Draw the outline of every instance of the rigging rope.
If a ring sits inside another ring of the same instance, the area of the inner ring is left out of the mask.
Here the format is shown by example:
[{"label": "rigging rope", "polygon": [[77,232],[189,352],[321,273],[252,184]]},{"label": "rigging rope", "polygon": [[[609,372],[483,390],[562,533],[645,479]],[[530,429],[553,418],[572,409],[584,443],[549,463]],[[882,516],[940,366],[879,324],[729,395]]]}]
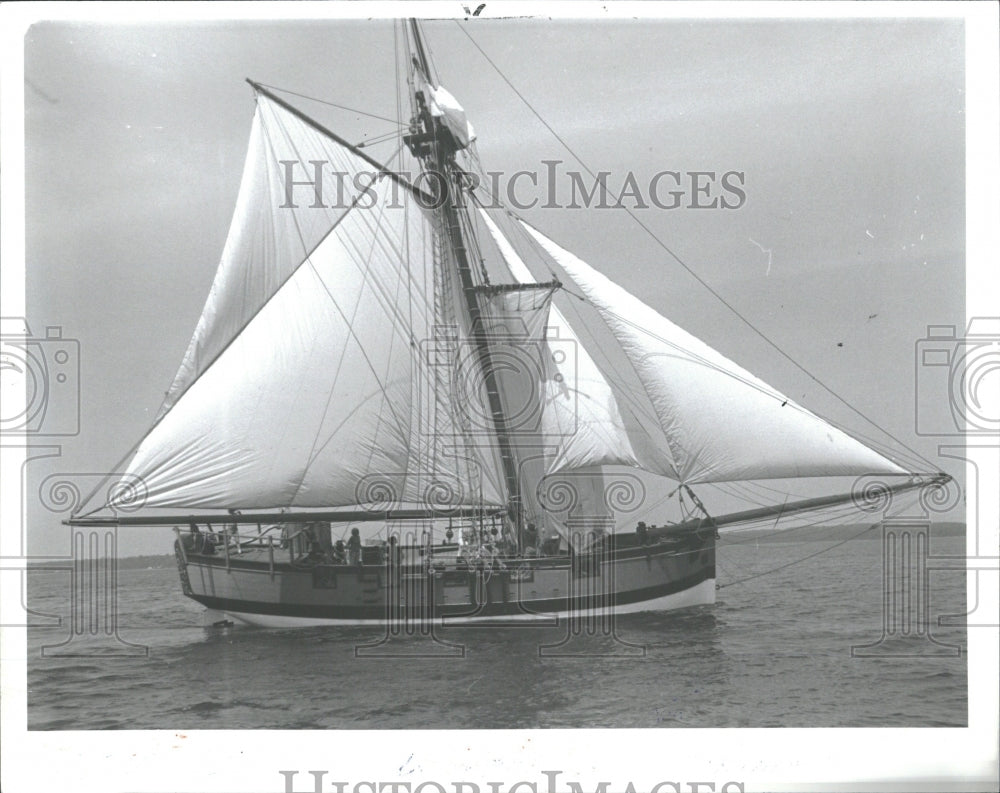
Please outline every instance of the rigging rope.
[{"label": "rigging rope", "polygon": [[[935,465],[892,434],[878,425],[794,359],[752,323],[688,265],[627,207],[621,207],[636,224],[660,247],[665,251],[706,290],[760,338],[805,375],[834,397],[854,413],[880,431],[933,470],[938,469]],[[551,127],[534,107],[520,92],[470,34],[457,18],[454,22],[462,32],[507,85],[538,120],[582,167],[593,179],[598,179],[592,169],[581,159],[558,133]]]},{"label": "rigging rope", "polygon": [[782,570],[820,555],[836,548],[873,530],[881,525],[881,521],[871,525],[862,531],[817,552],[801,558],[781,565],[777,567],[736,580],[721,584],[717,584],[716,588],[721,589],[751,580]]},{"label": "rigging rope", "polygon": [[353,145],[357,148],[365,148],[394,140],[402,136],[402,130],[394,130],[390,132],[374,136],[371,139],[363,140]]},{"label": "rigging rope", "polygon": [[350,112],[395,124],[406,126],[397,120],[346,106],[283,88],[263,83],[258,83],[261,85],[272,90],[277,91],[295,96]]}]

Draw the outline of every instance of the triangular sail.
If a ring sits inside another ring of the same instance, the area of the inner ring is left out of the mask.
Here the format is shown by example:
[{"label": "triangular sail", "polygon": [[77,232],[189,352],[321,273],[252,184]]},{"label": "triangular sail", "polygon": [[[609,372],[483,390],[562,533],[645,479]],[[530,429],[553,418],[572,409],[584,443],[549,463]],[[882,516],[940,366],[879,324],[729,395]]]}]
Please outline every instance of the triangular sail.
[{"label": "triangular sail", "polygon": [[[192,345],[191,370],[178,376],[193,378],[139,446],[124,477],[140,481],[147,507],[258,508],[302,508],[365,505],[388,508],[505,505],[495,459],[463,426],[454,385],[453,361],[435,358],[435,344],[444,332],[467,336],[450,296],[452,263],[432,217],[392,181],[354,163],[362,175],[358,188],[345,190],[345,206],[336,213],[303,207],[294,221],[280,219],[297,211],[282,207],[283,190],[255,189],[242,197],[215,285]],[[269,141],[284,141],[288,150],[320,157],[326,146],[334,164],[350,158],[335,142],[318,140],[315,131],[261,97],[255,125],[259,135],[263,116]],[[234,250],[257,233],[263,235],[270,253],[251,264],[246,288],[236,277]],[[286,152],[269,144],[251,147],[265,162],[248,164],[249,172],[274,177],[273,163]],[[260,232],[238,226],[263,223]]]},{"label": "triangular sail", "polygon": [[160,410],[161,417],[259,310],[349,208],[355,178],[365,185],[374,169],[365,160],[286,111],[267,97],[258,93],[245,164],[234,215],[216,275],[193,336]]},{"label": "triangular sail", "polygon": [[688,483],[875,473],[906,474],[903,469],[803,408],[687,332],[524,222],[523,227],[572,279],[599,313],[633,366],[668,442],[674,462],[670,476]]},{"label": "triangular sail", "polygon": [[[555,305],[549,309],[545,338],[553,354],[549,356],[548,365],[554,369],[554,375],[543,383],[541,419],[545,438],[554,449],[545,471],[549,474],[578,468],[617,464],[631,466],[639,465],[611,388],[563,314]],[[482,208],[480,214],[514,279],[523,285],[536,282],[527,267],[499,228]]]}]

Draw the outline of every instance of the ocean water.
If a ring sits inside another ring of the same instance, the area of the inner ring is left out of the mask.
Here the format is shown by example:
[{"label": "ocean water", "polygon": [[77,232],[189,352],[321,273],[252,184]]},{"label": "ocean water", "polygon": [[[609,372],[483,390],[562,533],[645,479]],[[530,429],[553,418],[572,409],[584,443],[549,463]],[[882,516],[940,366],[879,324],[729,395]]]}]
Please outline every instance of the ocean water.
[{"label": "ocean water", "polygon": [[[852,656],[851,647],[877,643],[883,632],[882,547],[878,537],[865,536],[836,546],[814,542],[759,542],[734,535],[718,551],[718,603],[677,612],[624,615],[615,620],[613,634],[573,634],[571,625],[443,629],[438,638],[410,636],[378,644],[385,637],[378,628],[320,628],[289,630],[202,627],[204,609],[181,594],[176,567],[118,572],[119,638],[137,647],[72,642],[63,648],[83,655],[50,655],[70,634],[70,575],[66,571],[32,570],[27,581],[30,608],[62,618],[62,626],[29,628],[28,729],[270,729],[638,727],[932,727],[967,725],[967,671],[964,627],[938,624],[938,616],[965,613],[965,577],[959,570],[930,572],[930,638],[880,643],[869,657]],[[932,554],[963,555],[963,537],[933,537]],[[828,552],[799,561],[829,546]]]}]

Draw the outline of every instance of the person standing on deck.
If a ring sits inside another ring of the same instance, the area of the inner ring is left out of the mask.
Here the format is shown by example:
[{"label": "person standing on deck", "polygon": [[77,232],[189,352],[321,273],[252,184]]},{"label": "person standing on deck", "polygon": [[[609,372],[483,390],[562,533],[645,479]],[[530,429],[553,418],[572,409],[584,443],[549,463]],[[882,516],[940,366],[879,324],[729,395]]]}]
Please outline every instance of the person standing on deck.
[{"label": "person standing on deck", "polygon": [[534,522],[528,522],[526,527],[523,531],[521,553],[525,556],[536,556],[538,552],[538,532]]},{"label": "person standing on deck", "polygon": [[238,517],[241,512],[237,509],[229,509],[228,512],[233,518],[233,522],[225,524],[223,535],[226,545],[232,547],[237,553],[242,554],[242,548],[239,540],[238,521]]},{"label": "person standing on deck", "polygon": [[362,546],[359,529],[356,527],[351,530],[351,535],[347,543],[348,555],[348,561],[351,566],[361,566],[361,552]]},{"label": "person standing on deck", "polygon": [[387,561],[392,567],[399,568],[402,563],[402,550],[398,544],[398,538],[394,534],[389,536],[388,541]]}]

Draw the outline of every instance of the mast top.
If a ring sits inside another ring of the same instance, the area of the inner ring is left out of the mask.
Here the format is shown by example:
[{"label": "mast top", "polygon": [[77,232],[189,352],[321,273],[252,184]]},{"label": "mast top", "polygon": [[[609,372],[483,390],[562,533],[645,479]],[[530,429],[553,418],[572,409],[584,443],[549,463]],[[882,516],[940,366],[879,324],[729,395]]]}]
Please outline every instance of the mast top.
[{"label": "mast top", "polygon": [[410,18],[409,21],[417,54],[418,64],[424,75],[427,80],[431,81],[430,64],[425,49],[417,20],[416,18]]}]

